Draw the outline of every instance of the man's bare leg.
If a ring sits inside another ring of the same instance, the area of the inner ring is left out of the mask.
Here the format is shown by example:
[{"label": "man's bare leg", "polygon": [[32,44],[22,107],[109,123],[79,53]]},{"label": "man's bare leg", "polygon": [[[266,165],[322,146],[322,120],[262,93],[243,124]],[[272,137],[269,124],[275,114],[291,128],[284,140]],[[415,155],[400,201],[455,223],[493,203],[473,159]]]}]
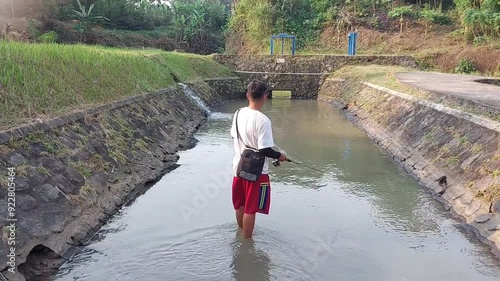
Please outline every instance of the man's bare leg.
[{"label": "man's bare leg", "polygon": [[243,228],[243,221],[244,211],[244,207],[240,207],[240,208],[236,210],[236,217],[239,228]]},{"label": "man's bare leg", "polygon": [[255,223],[255,214],[244,214],[243,217],[243,233],[245,238],[251,238],[252,236]]}]

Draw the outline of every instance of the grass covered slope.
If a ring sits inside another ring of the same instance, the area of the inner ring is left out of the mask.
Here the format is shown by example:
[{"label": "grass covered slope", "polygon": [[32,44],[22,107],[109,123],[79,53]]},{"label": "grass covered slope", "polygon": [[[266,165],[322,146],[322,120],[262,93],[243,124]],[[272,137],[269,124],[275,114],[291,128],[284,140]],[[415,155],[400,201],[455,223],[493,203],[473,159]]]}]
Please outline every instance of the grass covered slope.
[{"label": "grass covered slope", "polygon": [[122,49],[80,45],[32,44],[0,41],[0,129],[4,129],[31,121],[34,118],[46,118],[81,109],[172,86],[178,81],[192,81],[206,78],[234,76],[229,69],[213,61],[211,57],[191,54],[167,52],[159,50],[144,50]]}]

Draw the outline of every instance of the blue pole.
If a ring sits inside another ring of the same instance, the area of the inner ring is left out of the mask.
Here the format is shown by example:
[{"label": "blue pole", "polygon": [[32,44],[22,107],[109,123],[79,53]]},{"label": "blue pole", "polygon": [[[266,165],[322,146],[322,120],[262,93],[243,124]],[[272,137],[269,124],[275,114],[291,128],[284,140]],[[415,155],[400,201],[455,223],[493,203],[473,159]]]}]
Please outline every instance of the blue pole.
[{"label": "blue pole", "polygon": [[348,55],[354,56],[356,53],[356,47],[357,33],[355,32],[350,32],[348,36]]},{"label": "blue pole", "polygon": [[348,40],[347,49],[347,54],[350,56],[354,55],[352,53],[352,41],[353,35],[352,37],[352,32],[349,32],[349,35],[347,35]]},{"label": "blue pole", "polygon": [[274,41],[272,37],[271,36],[270,43],[270,52],[272,56],[274,52]]},{"label": "blue pole", "polygon": [[282,39],[282,46],[281,47],[282,55],[284,55],[284,38],[280,38]]},{"label": "blue pole", "polygon": [[352,52],[354,56],[356,53],[356,45],[357,37],[357,33],[355,33],[357,32],[353,33],[353,50]]}]

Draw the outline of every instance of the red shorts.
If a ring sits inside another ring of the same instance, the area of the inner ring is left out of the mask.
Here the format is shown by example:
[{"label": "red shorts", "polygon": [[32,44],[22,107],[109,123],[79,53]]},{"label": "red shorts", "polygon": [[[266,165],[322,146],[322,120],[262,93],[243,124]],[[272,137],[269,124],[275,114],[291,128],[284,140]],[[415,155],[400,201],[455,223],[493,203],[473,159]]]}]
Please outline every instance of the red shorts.
[{"label": "red shorts", "polygon": [[257,213],[268,214],[270,206],[271,192],[269,177],[267,174],[262,174],[257,181],[253,182],[244,179],[237,176],[233,178],[232,191],[232,195],[233,205],[235,210],[244,207],[244,214],[253,214]]}]

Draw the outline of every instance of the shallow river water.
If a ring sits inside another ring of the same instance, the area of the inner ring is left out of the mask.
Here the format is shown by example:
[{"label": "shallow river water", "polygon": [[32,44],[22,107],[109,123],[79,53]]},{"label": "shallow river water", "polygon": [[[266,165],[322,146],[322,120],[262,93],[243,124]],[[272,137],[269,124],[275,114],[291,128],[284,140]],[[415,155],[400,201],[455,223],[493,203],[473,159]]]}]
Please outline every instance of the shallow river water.
[{"label": "shallow river water", "polygon": [[118,213],[99,232],[92,241],[63,266],[53,280],[251,280],[314,280],[399,281],[465,281],[500,280],[500,264],[484,245],[464,230],[432,196],[392,162],[389,157],[331,105],[312,101],[270,100],[262,110],[272,119],[275,143],[291,157],[320,171],[287,162],[277,169],[271,165],[272,204],[269,216],[258,215],[253,240],[241,239],[238,233],[231,202],[231,162],[233,155],[232,140],[229,134],[232,112],[246,104],[242,101],[228,103],[211,115],[209,121],[196,136],[199,141],[195,148],[180,153],[179,167],[165,176],[148,191]]}]

